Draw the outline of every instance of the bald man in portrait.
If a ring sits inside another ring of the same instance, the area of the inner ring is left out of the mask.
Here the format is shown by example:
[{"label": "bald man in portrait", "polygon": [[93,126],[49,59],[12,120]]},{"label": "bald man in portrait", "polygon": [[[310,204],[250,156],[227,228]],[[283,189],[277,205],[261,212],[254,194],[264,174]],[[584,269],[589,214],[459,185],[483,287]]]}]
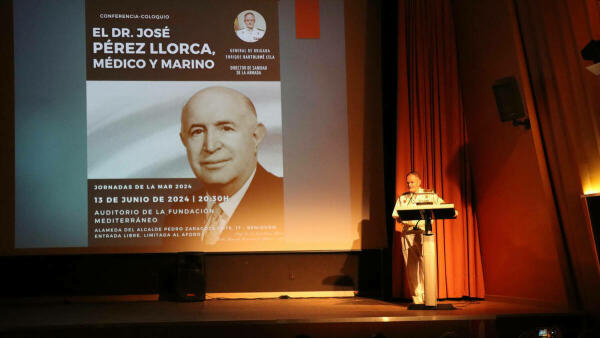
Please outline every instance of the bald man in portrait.
[{"label": "bald man in portrait", "polygon": [[201,215],[190,215],[167,218],[167,226],[199,225],[201,229],[193,241],[193,248],[215,246],[227,249],[235,249],[236,242],[257,240],[261,237],[282,234],[283,216],[283,179],[268,172],[257,161],[258,150],[267,131],[264,125],[258,121],[255,106],[247,96],[235,90],[225,87],[209,87],[196,92],[182,108],[180,138],[186,150],[188,162],[203,190],[195,195],[204,198],[198,205],[206,212]]}]

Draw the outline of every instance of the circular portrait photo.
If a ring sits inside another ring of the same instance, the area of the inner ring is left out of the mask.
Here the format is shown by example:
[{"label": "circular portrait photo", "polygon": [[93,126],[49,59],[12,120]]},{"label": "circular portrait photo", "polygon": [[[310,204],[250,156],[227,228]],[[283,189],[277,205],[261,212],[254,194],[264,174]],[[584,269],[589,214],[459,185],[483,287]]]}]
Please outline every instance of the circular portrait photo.
[{"label": "circular portrait photo", "polygon": [[238,38],[246,42],[253,43],[260,40],[265,34],[266,30],[266,23],[263,16],[259,13],[253,10],[245,10],[238,14],[234,22],[234,29],[236,34]]}]

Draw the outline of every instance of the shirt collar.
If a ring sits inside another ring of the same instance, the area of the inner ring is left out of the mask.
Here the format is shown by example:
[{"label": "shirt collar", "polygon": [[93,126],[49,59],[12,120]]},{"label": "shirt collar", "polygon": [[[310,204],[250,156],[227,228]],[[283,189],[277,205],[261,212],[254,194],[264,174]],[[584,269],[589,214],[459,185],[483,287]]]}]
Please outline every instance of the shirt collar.
[{"label": "shirt collar", "polygon": [[233,214],[237,208],[243,197],[248,189],[250,184],[254,177],[256,172],[256,167],[251,175],[240,189],[236,193],[231,196],[225,201],[218,204],[229,219]]}]

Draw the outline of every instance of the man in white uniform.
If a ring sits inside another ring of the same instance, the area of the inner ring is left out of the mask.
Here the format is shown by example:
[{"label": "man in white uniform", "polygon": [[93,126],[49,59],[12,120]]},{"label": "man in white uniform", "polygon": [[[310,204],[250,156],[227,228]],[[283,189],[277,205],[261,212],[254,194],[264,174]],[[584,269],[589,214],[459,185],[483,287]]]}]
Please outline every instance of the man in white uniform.
[{"label": "man in white uniform", "polygon": [[255,42],[259,40],[264,36],[265,32],[264,30],[255,27],[255,17],[253,13],[249,12],[244,15],[244,20],[245,28],[240,30],[236,31],[237,36],[242,40],[246,42]]},{"label": "man in white uniform", "polygon": [[404,193],[398,198],[392,215],[394,219],[401,222],[402,226],[402,236],[401,240],[403,256],[406,269],[407,281],[410,294],[415,304],[424,304],[424,278],[423,255],[423,235],[425,231],[425,221],[402,221],[399,219],[398,210],[402,207],[418,205],[416,203],[426,202],[421,199],[428,198],[427,202],[431,202],[436,205],[444,202],[436,194],[422,195],[418,195],[426,191],[421,188],[421,176],[416,172],[412,171],[407,174],[406,181],[408,191]]}]

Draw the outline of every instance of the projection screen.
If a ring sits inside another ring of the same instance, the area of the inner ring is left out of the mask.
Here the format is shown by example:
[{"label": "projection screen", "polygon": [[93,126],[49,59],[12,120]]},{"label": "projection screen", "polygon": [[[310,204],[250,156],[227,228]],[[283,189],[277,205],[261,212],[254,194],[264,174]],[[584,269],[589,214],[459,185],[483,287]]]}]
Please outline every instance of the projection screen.
[{"label": "projection screen", "polygon": [[348,111],[344,0],[319,1],[320,37],[311,39],[296,39],[294,1],[140,0],[67,0],[45,1],[23,0],[13,2],[14,40],[14,132],[15,202],[14,249],[23,252],[48,249],[58,252],[172,252],[185,251],[230,252],[327,250],[361,250],[361,216],[368,207],[352,212],[352,196],[352,149]]}]

